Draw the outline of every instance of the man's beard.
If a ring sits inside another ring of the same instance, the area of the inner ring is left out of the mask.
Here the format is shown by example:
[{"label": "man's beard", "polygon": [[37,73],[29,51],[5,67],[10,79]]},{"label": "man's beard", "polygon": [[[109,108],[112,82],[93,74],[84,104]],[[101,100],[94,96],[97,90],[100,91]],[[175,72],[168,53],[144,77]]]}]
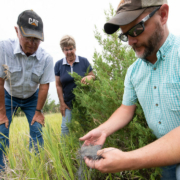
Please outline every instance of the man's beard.
[{"label": "man's beard", "polygon": [[136,48],[138,47],[142,47],[142,45],[145,49],[144,48],[144,53],[141,55],[137,55],[137,52],[136,55],[137,57],[142,59],[146,59],[147,57],[152,55],[154,53],[158,51],[160,41],[162,40],[163,36],[163,30],[160,26],[158,22],[156,25],[156,28],[154,32],[151,36],[147,41],[147,43],[143,43],[137,46],[138,45],[133,45],[132,47],[135,52],[136,52]]}]

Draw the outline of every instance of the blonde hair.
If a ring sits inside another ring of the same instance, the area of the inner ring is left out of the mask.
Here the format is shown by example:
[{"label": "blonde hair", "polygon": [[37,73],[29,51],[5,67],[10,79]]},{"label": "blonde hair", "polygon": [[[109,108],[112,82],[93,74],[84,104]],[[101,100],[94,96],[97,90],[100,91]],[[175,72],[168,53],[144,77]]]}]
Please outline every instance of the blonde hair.
[{"label": "blonde hair", "polygon": [[73,37],[68,35],[66,35],[62,37],[60,41],[60,46],[63,52],[64,48],[64,47],[73,46],[76,50],[76,43]]}]

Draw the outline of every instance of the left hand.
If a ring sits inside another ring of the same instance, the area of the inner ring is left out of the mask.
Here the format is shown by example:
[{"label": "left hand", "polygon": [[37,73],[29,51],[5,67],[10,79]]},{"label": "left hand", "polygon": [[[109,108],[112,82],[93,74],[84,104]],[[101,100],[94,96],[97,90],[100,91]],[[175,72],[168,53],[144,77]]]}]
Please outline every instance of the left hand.
[{"label": "left hand", "polygon": [[87,75],[89,76],[86,76],[81,79],[81,83],[86,84],[87,84],[87,79],[89,81],[94,78],[93,77],[92,75]]},{"label": "left hand", "polygon": [[103,173],[114,173],[122,171],[127,170],[126,167],[126,163],[128,162],[124,161],[127,159],[125,153],[118,149],[114,148],[104,148],[106,149],[99,150],[97,153],[97,155],[99,155],[103,156],[103,158],[99,160],[91,160],[87,158],[85,158],[85,163],[86,163],[88,167],[96,169],[102,172]]},{"label": "left hand", "polygon": [[45,123],[44,119],[45,119],[43,114],[40,112],[36,111],[31,123],[31,125],[33,125],[35,121],[39,123],[43,126],[45,127]]}]

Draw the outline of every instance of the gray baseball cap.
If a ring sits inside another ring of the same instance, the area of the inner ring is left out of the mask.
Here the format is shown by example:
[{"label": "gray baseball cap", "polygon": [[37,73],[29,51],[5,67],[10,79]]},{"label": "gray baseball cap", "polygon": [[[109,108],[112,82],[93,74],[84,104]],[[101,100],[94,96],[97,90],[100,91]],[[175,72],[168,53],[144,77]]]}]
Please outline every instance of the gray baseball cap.
[{"label": "gray baseball cap", "polygon": [[35,37],[43,41],[44,41],[43,24],[41,17],[36,13],[32,10],[26,10],[22,12],[18,17],[17,24],[19,25],[19,29],[20,29],[22,35],[26,37]]},{"label": "gray baseball cap", "polygon": [[126,25],[130,23],[140,16],[148,7],[159,6],[164,5],[162,4],[167,4],[167,0],[121,0],[118,6],[116,13],[116,15],[112,18],[104,25],[104,29],[107,34],[112,34],[118,30],[119,28],[119,26]]}]

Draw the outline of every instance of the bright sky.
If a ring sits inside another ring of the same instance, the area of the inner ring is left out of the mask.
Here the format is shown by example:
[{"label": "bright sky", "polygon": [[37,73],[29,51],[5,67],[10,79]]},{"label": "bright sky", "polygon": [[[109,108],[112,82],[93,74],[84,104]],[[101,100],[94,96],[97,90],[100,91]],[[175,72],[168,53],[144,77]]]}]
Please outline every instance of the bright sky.
[{"label": "bright sky", "polygon": [[[99,31],[102,32],[103,26],[106,21],[104,11],[109,9],[110,2],[115,9],[121,0],[89,0],[91,1],[83,0],[19,0],[0,0],[0,16],[1,18],[0,39],[14,38],[16,36],[14,28],[16,24],[18,15],[25,10],[33,9],[37,14],[41,16],[44,24],[44,28],[45,40],[41,45],[53,56],[54,63],[64,57],[64,55],[60,49],[59,42],[62,36],[67,34],[71,35],[75,38],[76,42],[77,48],[76,54],[87,58],[91,64],[95,48],[100,50],[98,44],[94,37],[94,26],[96,25]],[[168,23],[169,29],[172,33],[176,35],[180,35],[180,29],[179,16],[178,14],[180,5],[180,1],[176,0],[169,0],[170,11]],[[58,97],[56,91],[55,83],[51,83],[49,92],[51,98],[58,102]]]}]

